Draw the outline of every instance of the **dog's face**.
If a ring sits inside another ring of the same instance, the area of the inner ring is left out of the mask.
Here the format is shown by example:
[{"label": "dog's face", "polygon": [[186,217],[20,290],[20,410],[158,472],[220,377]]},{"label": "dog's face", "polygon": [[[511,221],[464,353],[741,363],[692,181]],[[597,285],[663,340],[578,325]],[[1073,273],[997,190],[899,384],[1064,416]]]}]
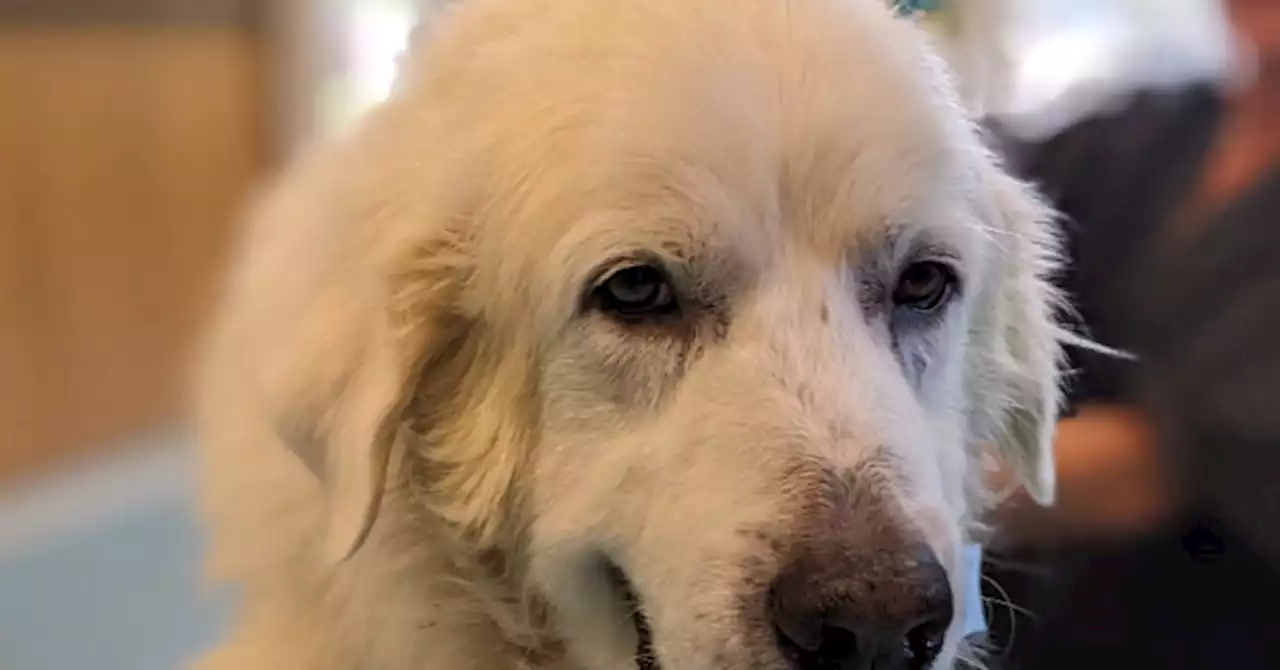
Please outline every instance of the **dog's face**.
[{"label": "dog's face", "polygon": [[[978,457],[992,444],[1019,470],[1035,496],[1052,493],[1048,448],[1056,406],[1057,341],[1045,273],[1052,250],[1045,212],[985,151],[919,34],[874,1],[651,2],[566,0],[538,4],[477,0],[460,6],[416,54],[400,92],[357,136],[336,197],[363,232],[350,249],[369,292],[344,299],[353,343],[334,352],[323,379],[282,364],[288,431],[300,452],[324,448],[334,513],[333,539],[340,555],[359,544],[373,522],[391,445],[403,446],[405,470],[432,513],[456,526],[463,541],[518,554],[522,584],[547,599],[570,656],[587,668],[635,668],[638,646],[668,670],[925,667],[956,655],[955,614],[976,594],[962,592],[960,551],[977,513]],[[293,344],[291,354],[305,363],[336,346],[317,331],[315,345]]]}]

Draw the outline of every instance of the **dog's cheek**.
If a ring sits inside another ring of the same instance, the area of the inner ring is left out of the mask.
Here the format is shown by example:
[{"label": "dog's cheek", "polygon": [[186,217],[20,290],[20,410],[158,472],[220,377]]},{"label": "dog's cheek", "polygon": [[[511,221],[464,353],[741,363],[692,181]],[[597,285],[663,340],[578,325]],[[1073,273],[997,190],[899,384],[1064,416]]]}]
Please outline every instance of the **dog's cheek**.
[{"label": "dog's cheek", "polygon": [[966,385],[969,318],[968,304],[964,304],[947,327],[938,333],[936,372],[931,391],[934,397],[926,410],[930,416],[934,435],[934,452],[938,463],[944,508],[951,512],[950,522],[963,529],[973,524],[970,488],[971,480],[975,478],[978,464],[969,447],[969,414],[966,408]]},{"label": "dog's cheek", "polygon": [[569,334],[551,351],[543,378],[541,398],[552,408],[551,417],[565,413],[553,411],[560,406],[571,409],[575,417],[585,409],[591,418],[609,414],[621,419],[655,410],[676,387],[686,371],[696,346],[694,338],[657,329],[638,328],[633,332],[618,324],[588,321]]},{"label": "dog's cheek", "polygon": [[535,473],[531,484],[548,506],[592,508],[588,516],[600,516],[615,507],[626,506],[619,498],[637,487],[634,479],[641,474],[646,459],[673,443],[659,436],[668,402],[686,374],[691,345],[686,341],[662,337],[622,337],[617,333],[581,328],[550,348],[537,386],[540,422],[532,463]]},{"label": "dog's cheek", "polygon": [[552,538],[588,535],[596,528],[606,528],[613,509],[628,506],[624,499],[631,487],[627,485],[628,472],[646,448],[636,430],[655,410],[665,388],[670,352],[653,346],[632,350],[620,348],[598,334],[577,331],[549,350],[537,387],[540,424],[530,460],[530,476],[527,486],[545,535]]}]

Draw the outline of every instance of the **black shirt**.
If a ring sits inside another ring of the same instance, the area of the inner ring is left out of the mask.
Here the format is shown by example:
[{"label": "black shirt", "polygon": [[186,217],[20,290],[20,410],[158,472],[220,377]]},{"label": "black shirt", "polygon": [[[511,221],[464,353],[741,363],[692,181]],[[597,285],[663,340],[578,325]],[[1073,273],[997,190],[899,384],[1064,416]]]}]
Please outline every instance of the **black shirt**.
[{"label": "black shirt", "polygon": [[1014,644],[1008,665],[1032,670],[1133,668],[1262,670],[1280,668],[1280,518],[1277,509],[1280,474],[1280,170],[1208,226],[1203,236],[1173,249],[1164,242],[1173,212],[1198,180],[1223,113],[1223,102],[1212,88],[1194,87],[1180,91],[1142,95],[1118,113],[1085,121],[1040,145],[1010,147],[1015,165],[1040,186],[1066,216],[1071,265],[1062,280],[1091,336],[1104,344],[1137,353],[1138,363],[1073,350],[1072,403],[1139,403],[1156,422],[1161,443],[1189,495],[1186,515],[1175,524],[1127,542],[1048,548],[1014,557],[1016,564],[1039,563],[1031,571],[992,569],[992,574],[1033,617],[1017,617],[1017,637],[1011,640],[1008,611],[992,618],[996,646]]}]

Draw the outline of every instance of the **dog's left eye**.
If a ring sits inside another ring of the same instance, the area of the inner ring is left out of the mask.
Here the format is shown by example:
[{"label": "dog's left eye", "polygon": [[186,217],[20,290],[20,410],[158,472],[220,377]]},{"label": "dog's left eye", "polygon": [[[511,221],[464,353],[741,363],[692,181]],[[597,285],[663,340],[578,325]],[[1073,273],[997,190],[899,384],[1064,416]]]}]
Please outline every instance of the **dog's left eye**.
[{"label": "dog's left eye", "polygon": [[664,314],[674,311],[677,306],[676,296],[670,278],[662,269],[648,265],[640,265],[621,269],[606,278],[594,292],[600,310],[624,317],[637,317]]},{"label": "dog's left eye", "polygon": [[953,269],[944,263],[933,261],[911,263],[901,274],[893,292],[893,305],[923,312],[932,312],[944,305],[952,296],[957,284],[957,277]]}]

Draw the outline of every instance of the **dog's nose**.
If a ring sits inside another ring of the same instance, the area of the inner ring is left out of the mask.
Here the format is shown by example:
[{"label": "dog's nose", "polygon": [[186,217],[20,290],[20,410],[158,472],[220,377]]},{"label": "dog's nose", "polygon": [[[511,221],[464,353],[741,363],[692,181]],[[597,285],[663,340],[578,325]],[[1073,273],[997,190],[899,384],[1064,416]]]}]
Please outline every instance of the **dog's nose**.
[{"label": "dog's nose", "polygon": [[953,597],[946,571],[931,550],[920,548],[903,551],[854,550],[843,544],[816,547],[788,565],[773,583],[770,595],[772,621],[781,651],[795,670],[913,670],[929,668],[937,658],[953,616]]}]

